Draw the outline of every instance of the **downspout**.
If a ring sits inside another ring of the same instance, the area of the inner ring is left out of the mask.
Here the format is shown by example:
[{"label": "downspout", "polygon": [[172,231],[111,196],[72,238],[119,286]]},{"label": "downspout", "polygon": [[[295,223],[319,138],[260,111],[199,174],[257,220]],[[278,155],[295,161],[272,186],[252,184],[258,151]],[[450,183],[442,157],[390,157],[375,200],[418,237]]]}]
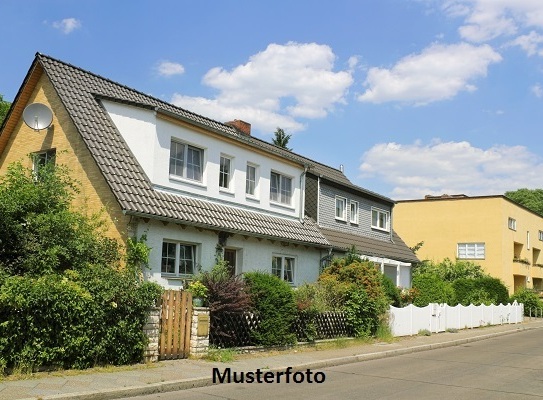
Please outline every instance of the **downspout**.
[{"label": "downspout", "polygon": [[304,170],[302,174],[300,176],[300,204],[299,219],[302,224],[304,222],[305,212],[305,178],[308,170],[308,166],[304,164]]}]

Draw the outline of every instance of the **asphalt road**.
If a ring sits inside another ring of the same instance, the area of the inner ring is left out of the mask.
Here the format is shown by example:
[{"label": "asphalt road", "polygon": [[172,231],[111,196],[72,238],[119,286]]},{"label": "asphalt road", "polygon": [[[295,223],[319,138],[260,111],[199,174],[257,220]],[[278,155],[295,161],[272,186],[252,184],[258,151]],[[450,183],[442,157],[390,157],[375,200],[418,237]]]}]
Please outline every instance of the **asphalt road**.
[{"label": "asphalt road", "polygon": [[[131,400],[226,399],[361,399],[365,400],[388,399],[403,400],[496,399],[514,400],[543,398],[543,330],[538,329],[448,348],[435,350],[311,371],[325,373],[324,383],[292,383],[293,378],[301,379],[301,375],[289,375],[290,383],[284,383],[285,375],[281,376],[281,383],[234,383],[134,398]],[[265,380],[263,373],[259,380]]]}]

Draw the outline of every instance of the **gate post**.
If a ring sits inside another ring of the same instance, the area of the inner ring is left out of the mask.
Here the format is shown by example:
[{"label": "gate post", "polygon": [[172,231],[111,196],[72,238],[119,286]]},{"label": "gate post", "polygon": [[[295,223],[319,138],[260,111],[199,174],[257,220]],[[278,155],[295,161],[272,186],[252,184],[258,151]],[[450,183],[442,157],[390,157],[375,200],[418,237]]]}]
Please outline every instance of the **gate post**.
[{"label": "gate post", "polygon": [[148,363],[151,362],[157,362],[159,357],[159,340],[160,318],[160,307],[152,307],[148,310],[149,314],[148,317],[147,322],[144,326],[143,330],[149,339],[149,342],[146,349],[144,351],[144,362]]},{"label": "gate post", "polygon": [[199,358],[206,356],[209,350],[210,313],[209,307],[193,307],[192,316],[190,347],[190,354],[192,357]]}]

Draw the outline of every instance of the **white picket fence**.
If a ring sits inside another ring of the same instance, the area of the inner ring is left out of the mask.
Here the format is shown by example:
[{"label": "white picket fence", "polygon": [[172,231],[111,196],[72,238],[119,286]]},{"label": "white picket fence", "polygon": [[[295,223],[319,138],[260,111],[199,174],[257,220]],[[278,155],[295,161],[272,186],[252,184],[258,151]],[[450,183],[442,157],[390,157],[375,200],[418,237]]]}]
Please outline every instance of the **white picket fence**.
[{"label": "white picket fence", "polygon": [[490,325],[509,324],[521,323],[523,321],[524,309],[524,305],[516,303],[516,300],[513,304],[501,305],[492,305],[488,306],[484,305],[476,306],[472,304],[467,306],[458,305],[453,307],[446,304],[441,304],[433,303],[421,308],[411,305],[401,308],[390,306],[390,313],[389,318],[390,326],[393,336],[401,336],[416,335],[421,331],[426,330],[434,333],[443,332],[449,329],[459,329],[472,328]]}]

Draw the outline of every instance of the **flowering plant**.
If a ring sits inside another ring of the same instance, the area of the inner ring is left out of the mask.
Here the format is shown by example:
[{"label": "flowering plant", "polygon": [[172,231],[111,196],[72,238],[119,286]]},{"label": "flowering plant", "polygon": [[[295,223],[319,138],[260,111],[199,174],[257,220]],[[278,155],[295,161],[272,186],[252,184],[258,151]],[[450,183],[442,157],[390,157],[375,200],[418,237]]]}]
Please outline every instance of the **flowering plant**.
[{"label": "flowering plant", "polygon": [[208,289],[202,282],[198,281],[194,281],[189,284],[187,290],[190,292],[194,298],[206,298],[207,296]]}]

